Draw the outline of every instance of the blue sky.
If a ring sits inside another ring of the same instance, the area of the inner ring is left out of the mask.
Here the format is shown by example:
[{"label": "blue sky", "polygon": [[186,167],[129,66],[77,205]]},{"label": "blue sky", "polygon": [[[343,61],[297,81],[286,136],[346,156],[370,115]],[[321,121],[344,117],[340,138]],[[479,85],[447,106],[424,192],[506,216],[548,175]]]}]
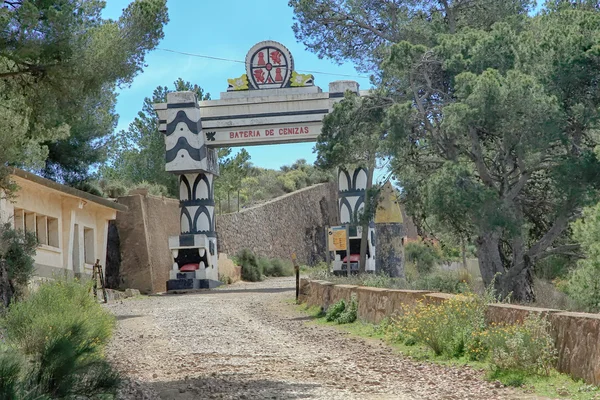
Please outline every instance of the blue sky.
[{"label": "blue sky", "polygon": [[[330,81],[350,79],[358,81],[361,89],[369,89],[369,79],[360,77],[351,64],[339,66],[328,60],[322,60],[305,49],[303,44],[297,42],[292,31],[293,13],[286,0],[220,0],[168,0],[170,22],[164,27],[165,36],[158,48],[236,60],[244,60],[247,52],[256,43],[266,40],[275,40],[286,46],[292,53],[296,71],[309,70],[339,75],[314,74],[316,85],[327,91]],[[219,61],[172,53],[157,49],[147,55],[145,71],[137,76],[130,87],[121,90],[118,98],[117,112],[120,116],[117,132],[127,127],[141,108],[143,99],[151,95],[154,88],[160,85],[170,86],[179,77],[203,87],[216,100],[227,88],[227,78],[238,77],[246,71],[243,63]],[[300,157],[314,163],[313,143],[247,147],[252,161],[257,166],[277,169],[283,165],[290,164]],[[107,0],[107,6],[103,13],[104,17],[116,19],[131,0]],[[351,78],[343,75],[356,76]]]}]

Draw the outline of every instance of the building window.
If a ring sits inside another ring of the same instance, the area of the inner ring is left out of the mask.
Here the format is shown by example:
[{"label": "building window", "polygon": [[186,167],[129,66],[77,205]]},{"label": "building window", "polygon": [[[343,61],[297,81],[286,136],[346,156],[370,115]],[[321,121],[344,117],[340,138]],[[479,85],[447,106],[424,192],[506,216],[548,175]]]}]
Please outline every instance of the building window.
[{"label": "building window", "polygon": [[95,262],[94,236],[94,230],[90,228],[84,228],[84,258],[86,264],[94,264]]},{"label": "building window", "polygon": [[35,234],[38,240],[39,244],[59,248],[59,223],[58,218],[51,217],[20,209],[15,208],[14,213],[14,223],[15,229],[18,229]]},{"label": "building window", "polygon": [[13,220],[14,220],[14,228],[17,230],[25,231],[25,227],[24,210],[15,208]]},{"label": "building window", "polygon": [[39,244],[48,245],[48,238],[47,221],[47,217],[45,216],[40,215],[36,215],[36,233],[38,241]]},{"label": "building window", "polygon": [[25,231],[28,232],[35,234],[36,232],[36,214],[32,212],[29,212],[25,211],[24,214],[24,221],[25,219],[24,225]]},{"label": "building window", "polygon": [[47,229],[48,245],[54,247],[59,248],[59,224],[57,218],[47,217]]}]

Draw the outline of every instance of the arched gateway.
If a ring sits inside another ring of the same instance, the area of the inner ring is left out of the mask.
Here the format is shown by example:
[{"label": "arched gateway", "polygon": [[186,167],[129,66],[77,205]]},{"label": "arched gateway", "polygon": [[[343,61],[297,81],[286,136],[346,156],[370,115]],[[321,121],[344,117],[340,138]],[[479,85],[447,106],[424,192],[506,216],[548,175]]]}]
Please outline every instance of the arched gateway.
[{"label": "arched gateway", "polygon": [[[292,56],[288,49],[275,41],[263,41],[252,47],[246,57],[246,73],[237,78],[229,79],[229,87],[219,100],[198,101],[193,92],[176,92],[167,94],[167,103],[154,104],[159,118],[159,129],[164,135],[166,146],[166,171],[179,175],[180,193],[180,235],[168,238],[174,262],[166,290],[210,288],[218,285],[216,221],[213,187],[214,179],[219,174],[216,148],[315,141],[321,130],[323,117],[332,110],[334,103],[342,98],[347,90],[359,94],[359,84],[353,81],[337,81],[329,84],[329,93],[314,85],[314,76],[296,73]],[[360,169],[353,171],[338,171],[340,222],[349,225],[362,210],[366,185],[366,170]],[[375,256],[374,225],[371,225],[366,271],[375,271]],[[360,229],[350,229],[351,254],[356,254],[360,245]],[[340,271],[346,267],[341,257],[346,255],[346,251],[338,253],[333,262],[335,270]]]}]

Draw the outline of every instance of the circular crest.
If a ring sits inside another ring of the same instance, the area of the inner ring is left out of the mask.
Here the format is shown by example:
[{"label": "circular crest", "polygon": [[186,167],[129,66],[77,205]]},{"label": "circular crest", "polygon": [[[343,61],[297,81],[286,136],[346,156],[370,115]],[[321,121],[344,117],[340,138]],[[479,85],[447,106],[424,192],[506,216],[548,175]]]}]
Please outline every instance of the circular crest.
[{"label": "circular crest", "polygon": [[287,48],[278,42],[272,41],[263,41],[253,46],[247,54],[246,59],[246,72],[252,88],[257,89],[267,89],[282,88],[287,86],[293,70],[293,59],[291,54]]}]

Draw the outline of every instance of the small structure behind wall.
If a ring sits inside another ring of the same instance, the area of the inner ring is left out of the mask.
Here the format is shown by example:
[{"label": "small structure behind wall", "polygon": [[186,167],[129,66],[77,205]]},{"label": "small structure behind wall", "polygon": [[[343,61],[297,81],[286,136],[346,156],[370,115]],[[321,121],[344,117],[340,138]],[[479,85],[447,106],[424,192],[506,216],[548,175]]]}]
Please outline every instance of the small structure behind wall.
[{"label": "small structure behind wall", "polygon": [[398,197],[396,192],[388,181],[381,190],[375,217],[375,226],[378,234],[377,239],[378,251],[376,259],[376,269],[377,273],[382,273],[392,277],[405,277],[404,268],[404,247],[405,237],[403,219]]}]

